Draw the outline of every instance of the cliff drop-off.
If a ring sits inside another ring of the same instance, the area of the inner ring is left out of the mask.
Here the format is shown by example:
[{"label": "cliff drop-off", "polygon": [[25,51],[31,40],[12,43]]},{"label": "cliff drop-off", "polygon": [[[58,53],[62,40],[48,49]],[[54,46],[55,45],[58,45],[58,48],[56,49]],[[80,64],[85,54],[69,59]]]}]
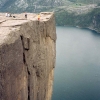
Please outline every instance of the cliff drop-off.
[{"label": "cliff drop-off", "polygon": [[4,13],[0,13],[0,100],[51,100],[52,90],[54,69],[55,65],[56,51],[56,31],[54,13],[50,12],[44,12],[39,14],[41,15],[39,22],[37,19],[37,15],[35,14],[29,13],[27,14],[27,18],[25,18],[24,14],[15,14],[14,17],[6,17]]}]

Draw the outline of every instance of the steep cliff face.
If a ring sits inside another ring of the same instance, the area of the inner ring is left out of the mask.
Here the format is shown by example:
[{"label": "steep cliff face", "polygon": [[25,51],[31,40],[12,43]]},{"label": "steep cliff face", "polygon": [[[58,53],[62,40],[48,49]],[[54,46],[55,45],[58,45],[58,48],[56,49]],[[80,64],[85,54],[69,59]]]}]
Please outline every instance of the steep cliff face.
[{"label": "steep cliff face", "polygon": [[0,13],[1,17],[0,40],[0,100],[50,100],[51,98],[52,91],[53,77],[53,73],[55,65],[55,51],[56,33],[54,17],[54,13],[41,13],[41,20],[37,22],[37,15],[35,14],[28,14],[28,18],[26,19],[25,19],[23,14],[18,15],[14,15],[17,17],[15,18],[6,18],[1,14]]}]

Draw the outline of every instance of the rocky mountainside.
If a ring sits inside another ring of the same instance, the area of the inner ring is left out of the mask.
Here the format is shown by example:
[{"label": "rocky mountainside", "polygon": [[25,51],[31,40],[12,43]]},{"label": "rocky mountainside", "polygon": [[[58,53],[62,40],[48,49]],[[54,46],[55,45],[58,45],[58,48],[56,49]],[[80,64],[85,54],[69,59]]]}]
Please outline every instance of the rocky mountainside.
[{"label": "rocky mountainside", "polygon": [[35,13],[43,11],[47,11],[52,9],[52,11],[56,9],[54,8],[61,7],[59,8],[68,7],[69,5],[73,6],[73,4],[75,5],[94,4],[100,3],[100,0],[0,0],[0,12],[12,12],[16,13],[25,12],[35,12]]},{"label": "rocky mountainside", "polygon": [[100,0],[70,0],[68,1],[80,3],[91,4],[96,3],[100,3]]},{"label": "rocky mountainside", "polygon": [[76,26],[82,28],[88,28],[96,31],[100,33],[100,8],[98,7],[99,8],[95,8],[90,11],[90,12],[79,14],[75,15],[77,14],[72,12],[73,13],[71,13],[67,11],[63,10],[63,9],[58,12],[56,12],[56,24],[62,26],[66,26],[64,25],[69,26]]},{"label": "rocky mountainside", "polygon": [[62,6],[70,4],[71,2],[67,0],[1,0],[0,3],[0,11],[5,12],[9,11],[12,12],[22,12],[26,11],[31,12],[38,12],[50,9],[58,6]]}]

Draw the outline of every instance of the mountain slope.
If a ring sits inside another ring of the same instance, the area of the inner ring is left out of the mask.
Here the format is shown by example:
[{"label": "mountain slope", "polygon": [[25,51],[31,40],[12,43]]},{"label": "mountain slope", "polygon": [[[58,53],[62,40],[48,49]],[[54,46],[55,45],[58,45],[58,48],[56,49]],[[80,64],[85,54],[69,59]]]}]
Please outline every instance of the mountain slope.
[{"label": "mountain slope", "polygon": [[12,12],[16,13],[25,12],[37,12],[46,11],[52,9],[54,10],[54,8],[59,7],[66,6],[66,7],[73,4],[77,4],[75,5],[80,4],[80,5],[83,4],[91,4],[95,3],[93,4],[100,3],[100,0],[0,0],[0,11],[3,12]]},{"label": "mountain slope", "polygon": [[46,11],[51,9],[55,10],[53,9],[57,7],[68,6],[73,4],[77,4],[75,5],[80,4],[80,5],[83,4],[91,4],[95,3],[93,4],[100,3],[100,0],[0,0],[0,11],[3,12],[12,12],[16,13],[25,12],[37,12]]},{"label": "mountain slope", "polygon": [[16,12],[21,12],[25,11],[34,12],[38,12],[50,9],[56,7],[60,6],[64,6],[70,4],[71,2],[67,0],[1,0],[0,3],[0,11],[7,12],[5,11]]}]

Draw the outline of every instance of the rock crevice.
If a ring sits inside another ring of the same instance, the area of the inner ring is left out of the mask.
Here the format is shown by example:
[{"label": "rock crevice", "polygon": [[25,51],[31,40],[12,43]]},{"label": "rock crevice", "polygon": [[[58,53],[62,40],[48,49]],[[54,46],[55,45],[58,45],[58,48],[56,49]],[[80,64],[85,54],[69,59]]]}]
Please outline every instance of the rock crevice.
[{"label": "rock crevice", "polygon": [[18,20],[10,18],[4,22],[1,23],[0,35],[0,39],[2,39],[2,41],[0,41],[0,99],[3,100],[51,100],[52,91],[53,75],[53,74],[55,63],[56,50],[55,52],[56,45],[55,40],[56,42],[56,33],[54,15],[52,12],[44,12],[46,13],[41,13],[41,20],[39,21],[38,22],[35,14],[33,19],[33,14],[28,14],[28,18],[25,20],[20,20],[21,18]]}]

